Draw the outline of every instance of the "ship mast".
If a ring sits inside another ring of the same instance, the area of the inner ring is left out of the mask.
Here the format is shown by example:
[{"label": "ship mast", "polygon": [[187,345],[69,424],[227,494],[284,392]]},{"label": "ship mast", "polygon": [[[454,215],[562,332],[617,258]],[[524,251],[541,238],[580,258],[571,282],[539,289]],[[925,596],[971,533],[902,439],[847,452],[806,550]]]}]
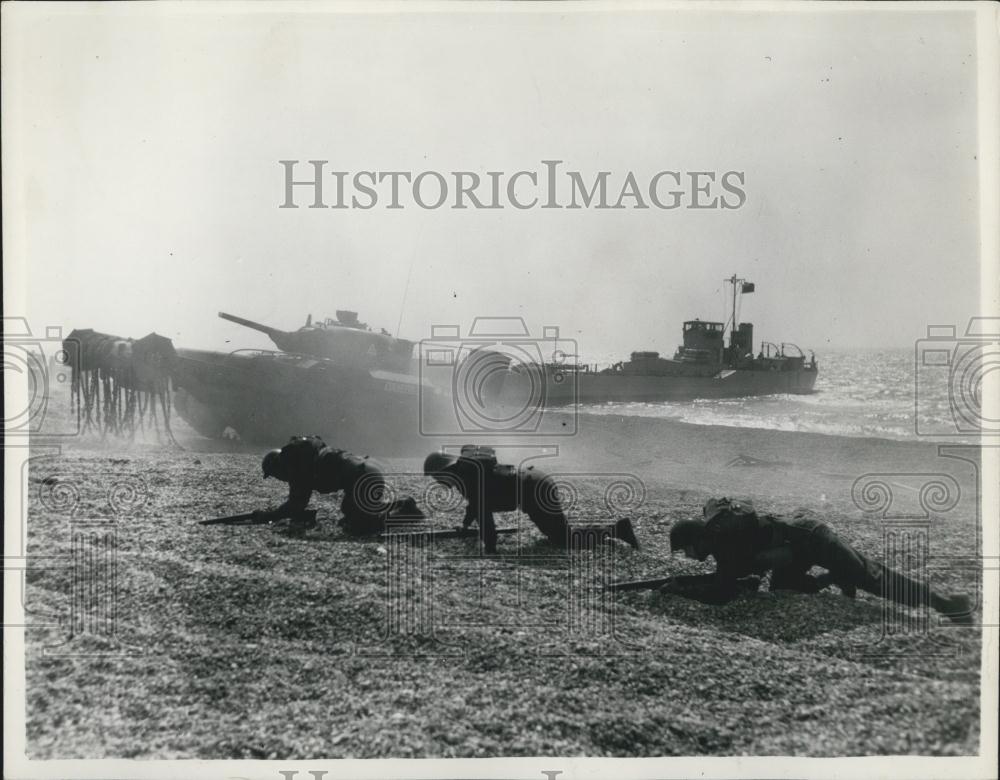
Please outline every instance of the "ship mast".
[{"label": "ship mast", "polygon": [[754,292],[755,283],[749,282],[744,278],[737,277],[734,273],[732,277],[722,280],[732,285],[732,305],[730,339],[730,348],[735,347],[734,340],[738,325],[737,320],[737,288],[740,294]]},{"label": "ship mast", "polygon": [[745,280],[737,277],[735,274],[731,277],[723,281],[732,285],[732,311],[730,321],[730,347],[734,347],[734,341],[735,333],[737,328],[736,315],[737,284],[742,284]]}]

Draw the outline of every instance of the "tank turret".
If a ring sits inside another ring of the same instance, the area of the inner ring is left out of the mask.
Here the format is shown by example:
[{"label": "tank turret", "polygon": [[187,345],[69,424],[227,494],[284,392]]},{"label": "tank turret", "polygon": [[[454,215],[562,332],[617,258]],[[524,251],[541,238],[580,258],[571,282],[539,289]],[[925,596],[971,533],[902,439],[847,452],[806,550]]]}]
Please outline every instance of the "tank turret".
[{"label": "tank turret", "polygon": [[314,322],[310,314],[304,326],[294,331],[286,331],[219,311],[220,318],[267,334],[278,349],[285,352],[333,360],[343,365],[405,373],[409,372],[414,342],[393,337],[386,332],[376,333],[369,329],[366,324],[359,322],[357,312],[337,311],[337,318]]}]

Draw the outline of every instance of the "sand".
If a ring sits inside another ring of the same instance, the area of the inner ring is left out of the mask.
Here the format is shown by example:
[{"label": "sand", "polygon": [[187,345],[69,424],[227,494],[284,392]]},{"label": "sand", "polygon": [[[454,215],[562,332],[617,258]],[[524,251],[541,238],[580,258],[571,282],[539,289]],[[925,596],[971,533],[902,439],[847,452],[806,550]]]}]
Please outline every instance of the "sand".
[{"label": "sand", "polygon": [[[483,560],[472,541],[439,542],[426,556],[376,541],[352,541],[336,529],[337,501],[319,499],[321,526],[300,539],[269,528],[201,528],[196,520],[281,502],[283,486],[259,479],[259,449],[198,439],[178,425],[183,450],[151,441],[123,445],[76,439],[58,456],[34,459],[30,473],[29,553],[68,561],[86,520],[105,520],[97,532],[116,537],[116,607],[109,618],[67,639],[74,573],[65,565],[28,574],[28,745],[31,758],[232,758],[759,755],[966,755],[978,752],[980,629],[930,621],[865,594],[847,600],[834,588],[813,597],[767,590],[719,608],[651,592],[607,596],[597,587],[604,581],[711,570],[669,554],[668,527],[714,495],[750,497],[765,511],[812,510],[868,554],[882,558],[888,530],[929,539],[931,581],[944,590],[977,593],[977,519],[974,463],[941,456],[936,445],[708,426],[636,418],[580,417],[577,435],[560,440],[559,456],[543,460],[573,496],[572,518],[595,519],[614,511],[632,516],[643,545],[639,552],[617,546],[571,557],[542,543],[540,534],[516,512],[499,519],[522,530],[501,541],[501,556]],[[460,502],[428,489],[417,459],[382,459],[394,490],[414,495],[442,529],[461,521]],[[862,512],[851,495],[856,479],[873,473],[893,491],[892,527],[882,513]],[[954,506],[939,501],[928,515],[919,505],[920,474],[942,474],[962,492]],[[613,483],[631,485],[644,500],[604,502]],[[506,440],[503,456],[513,460],[532,454],[530,438]],[[925,571],[917,548],[900,564]],[[94,606],[83,597],[81,615],[92,615]],[[80,549],[96,550],[91,536]]]}]

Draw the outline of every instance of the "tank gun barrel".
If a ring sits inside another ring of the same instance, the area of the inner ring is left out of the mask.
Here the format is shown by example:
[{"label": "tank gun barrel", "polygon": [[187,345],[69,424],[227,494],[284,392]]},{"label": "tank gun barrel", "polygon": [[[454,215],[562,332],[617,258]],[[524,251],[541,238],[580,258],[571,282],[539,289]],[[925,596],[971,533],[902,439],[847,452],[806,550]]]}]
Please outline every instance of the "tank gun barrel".
[{"label": "tank gun barrel", "polygon": [[218,316],[223,319],[264,333],[273,338],[276,336],[280,338],[289,334],[285,331],[233,315],[223,312],[219,312]]}]

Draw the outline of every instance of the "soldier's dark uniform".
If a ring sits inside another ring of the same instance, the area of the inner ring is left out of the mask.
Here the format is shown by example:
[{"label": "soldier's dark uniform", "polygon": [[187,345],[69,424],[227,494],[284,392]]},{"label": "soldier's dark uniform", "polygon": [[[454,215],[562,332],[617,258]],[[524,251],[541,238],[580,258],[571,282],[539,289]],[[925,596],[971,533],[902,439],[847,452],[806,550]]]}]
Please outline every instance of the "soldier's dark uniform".
[{"label": "soldier's dark uniform", "polygon": [[533,465],[520,469],[512,465],[498,463],[492,448],[466,445],[458,458],[437,453],[430,454],[425,462],[425,472],[443,484],[455,487],[468,502],[464,522],[465,528],[477,521],[482,531],[484,546],[488,553],[495,553],[497,538],[494,513],[522,510],[552,544],[564,546],[570,543],[570,534],[596,534],[605,538],[615,536],[635,547],[639,547],[630,522],[627,518],[616,523],[597,526],[570,526],[562,508],[556,483],[550,476]]},{"label": "soldier's dark uniform", "polygon": [[[928,605],[939,611],[965,620],[969,607],[968,599],[962,596],[945,597],[933,592],[927,583],[917,581],[865,556],[842,539],[828,526],[801,511],[788,520],[769,514],[757,514],[749,502],[735,502],[728,499],[712,499],[705,504],[703,523],[688,523],[686,532],[670,532],[673,550],[695,548],[699,560],[711,555],[716,561],[716,572],[706,578],[681,578],[682,587],[700,583],[707,586],[703,592],[707,601],[723,602],[736,596],[741,590],[738,580],[771,571],[771,590],[785,589],[814,593],[834,583],[847,595],[853,597],[858,589],[911,606]],[[808,574],[813,565],[824,568],[828,573],[818,576]]]},{"label": "soldier's dark uniform", "polygon": [[[325,494],[343,491],[341,526],[349,533],[359,535],[376,534],[383,530],[385,514],[391,508],[385,501],[385,482],[381,470],[365,456],[360,456],[327,446],[319,436],[295,436],[279,451],[269,454],[265,459],[265,476],[274,476],[289,483],[289,497],[283,504],[271,512],[265,513],[272,519],[297,516],[306,508],[314,491]],[[268,458],[273,459],[269,474]]]}]

